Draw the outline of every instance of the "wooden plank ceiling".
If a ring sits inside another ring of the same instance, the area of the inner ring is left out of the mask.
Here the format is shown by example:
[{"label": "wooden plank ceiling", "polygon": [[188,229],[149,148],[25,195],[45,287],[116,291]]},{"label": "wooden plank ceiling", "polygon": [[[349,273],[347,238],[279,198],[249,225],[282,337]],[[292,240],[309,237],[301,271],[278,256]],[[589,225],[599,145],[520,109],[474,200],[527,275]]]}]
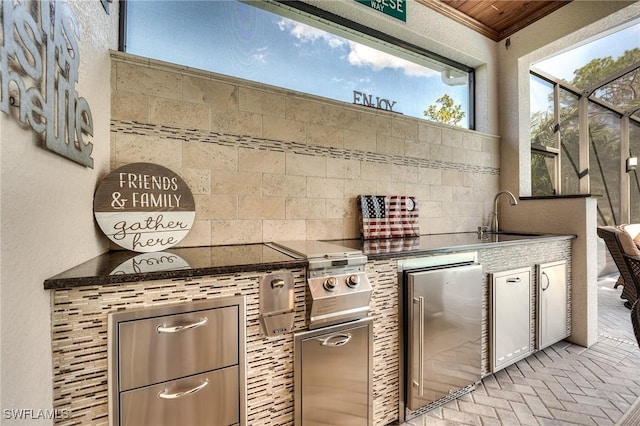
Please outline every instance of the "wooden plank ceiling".
[{"label": "wooden plank ceiling", "polygon": [[531,0],[524,1],[514,0],[417,0],[418,2],[439,12],[465,25],[495,41],[500,41],[567,4],[571,1],[553,1]]}]

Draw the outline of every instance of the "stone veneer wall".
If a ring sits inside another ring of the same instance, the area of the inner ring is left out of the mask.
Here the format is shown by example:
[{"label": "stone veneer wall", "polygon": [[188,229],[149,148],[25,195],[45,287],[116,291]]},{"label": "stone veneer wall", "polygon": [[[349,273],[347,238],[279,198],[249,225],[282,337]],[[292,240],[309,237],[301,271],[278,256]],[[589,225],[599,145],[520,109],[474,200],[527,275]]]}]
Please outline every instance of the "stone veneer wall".
[{"label": "stone veneer wall", "polygon": [[112,51],[111,150],[112,168],[134,162],[153,162],[172,169],[188,182],[196,199],[196,219],[190,234],[181,242],[181,246],[200,246],[271,241],[278,239],[324,239],[360,237],[356,197],[361,194],[403,194],[415,196],[419,202],[421,233],[473,231],[481,224],[488,224],[499,179],[499,139],[495,136],[286,90]]},{"label": "stone veneer wall", "polygon": [[366,274],[372,283],[373,289],[371,308],[371,315],[374,320],[373,330],[374,340],[373,383],[373,416],[375,425],[385,425],[398,420],[399,382],[399,339],[397,263],[394,259],[384,261],[372,261],[367,263]]}]

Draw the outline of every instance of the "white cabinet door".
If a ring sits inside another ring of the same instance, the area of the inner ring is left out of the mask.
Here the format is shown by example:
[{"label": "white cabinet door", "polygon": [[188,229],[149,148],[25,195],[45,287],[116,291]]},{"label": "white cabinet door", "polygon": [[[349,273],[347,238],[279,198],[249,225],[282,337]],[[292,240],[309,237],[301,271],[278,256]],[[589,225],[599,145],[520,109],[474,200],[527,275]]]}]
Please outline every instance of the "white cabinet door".
[{"label": "white cabinet door", "polygon": [[491,369],[495,372],[527,356],[532,353],[531,340],[531,268],[522,268],[513,270],[492,274],[492,324]]},{"label": "white cabinet door", "polygon": [[542,349],[565,338],[569,335],[567,324],[568,311],[567,300],[567,266],[566,261],[560,261],[538,265],[538,282],[537,331],[537,340],[536,338],[537,349]]}]

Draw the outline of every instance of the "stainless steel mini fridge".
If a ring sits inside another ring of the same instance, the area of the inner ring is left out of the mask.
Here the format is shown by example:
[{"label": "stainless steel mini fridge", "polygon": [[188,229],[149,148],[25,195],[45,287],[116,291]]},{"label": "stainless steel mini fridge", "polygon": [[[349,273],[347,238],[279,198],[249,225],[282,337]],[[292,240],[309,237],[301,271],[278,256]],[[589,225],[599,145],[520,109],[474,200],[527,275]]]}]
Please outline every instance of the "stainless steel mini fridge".
[{"label": "stainless steel mini fridge", "polygon": [[479,264],[465,265],[405,272],[405,302],[406,324],[405,334],[406,354],[406,407],[410,410],[417,410],[438,400],[477,383],[481,378],[482,293],[483,289],[482,268]]}]

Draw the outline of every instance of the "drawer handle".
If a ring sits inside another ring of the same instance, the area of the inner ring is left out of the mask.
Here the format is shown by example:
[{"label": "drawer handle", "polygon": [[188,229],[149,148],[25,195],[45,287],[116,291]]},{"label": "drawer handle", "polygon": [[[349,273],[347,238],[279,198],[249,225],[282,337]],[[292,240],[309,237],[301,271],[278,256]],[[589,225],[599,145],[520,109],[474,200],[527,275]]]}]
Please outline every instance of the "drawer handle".
[{"label": "drawer handle", "polygon": [[203,383],[191,389],[184,391],[173,393],[169,393],[165,390],[159,393],[158,397],[162,399],[176,399],[188,396],[197,392],[205,388],[209,383],[208,379],[205,379]]},{"label": "drawer handle", "polygon": [[[342,346],[348,343],[352,338],[352,334],[348,333],[340,333],[338,334],[332,335],[324,339],[317,339],[322,342],[321,344],[322,346],[337,347]],[[339,341],[334,339],[339,338]]]},{"label": "drawer handle", "polygon": [[509,278],[507,279],[507,283],[519,283],[521,282],[521,278],[520,277],[517,277],[513,278]]},{"label": "drawer handle", "polygon": [[204,317],[204,318],[197,322],[189,324],[184,325],[170,326],[166,326],[162,324],[157,327],[157,333],[174,333],[191,329],[206,325],[208,321],[208,317]]}]

